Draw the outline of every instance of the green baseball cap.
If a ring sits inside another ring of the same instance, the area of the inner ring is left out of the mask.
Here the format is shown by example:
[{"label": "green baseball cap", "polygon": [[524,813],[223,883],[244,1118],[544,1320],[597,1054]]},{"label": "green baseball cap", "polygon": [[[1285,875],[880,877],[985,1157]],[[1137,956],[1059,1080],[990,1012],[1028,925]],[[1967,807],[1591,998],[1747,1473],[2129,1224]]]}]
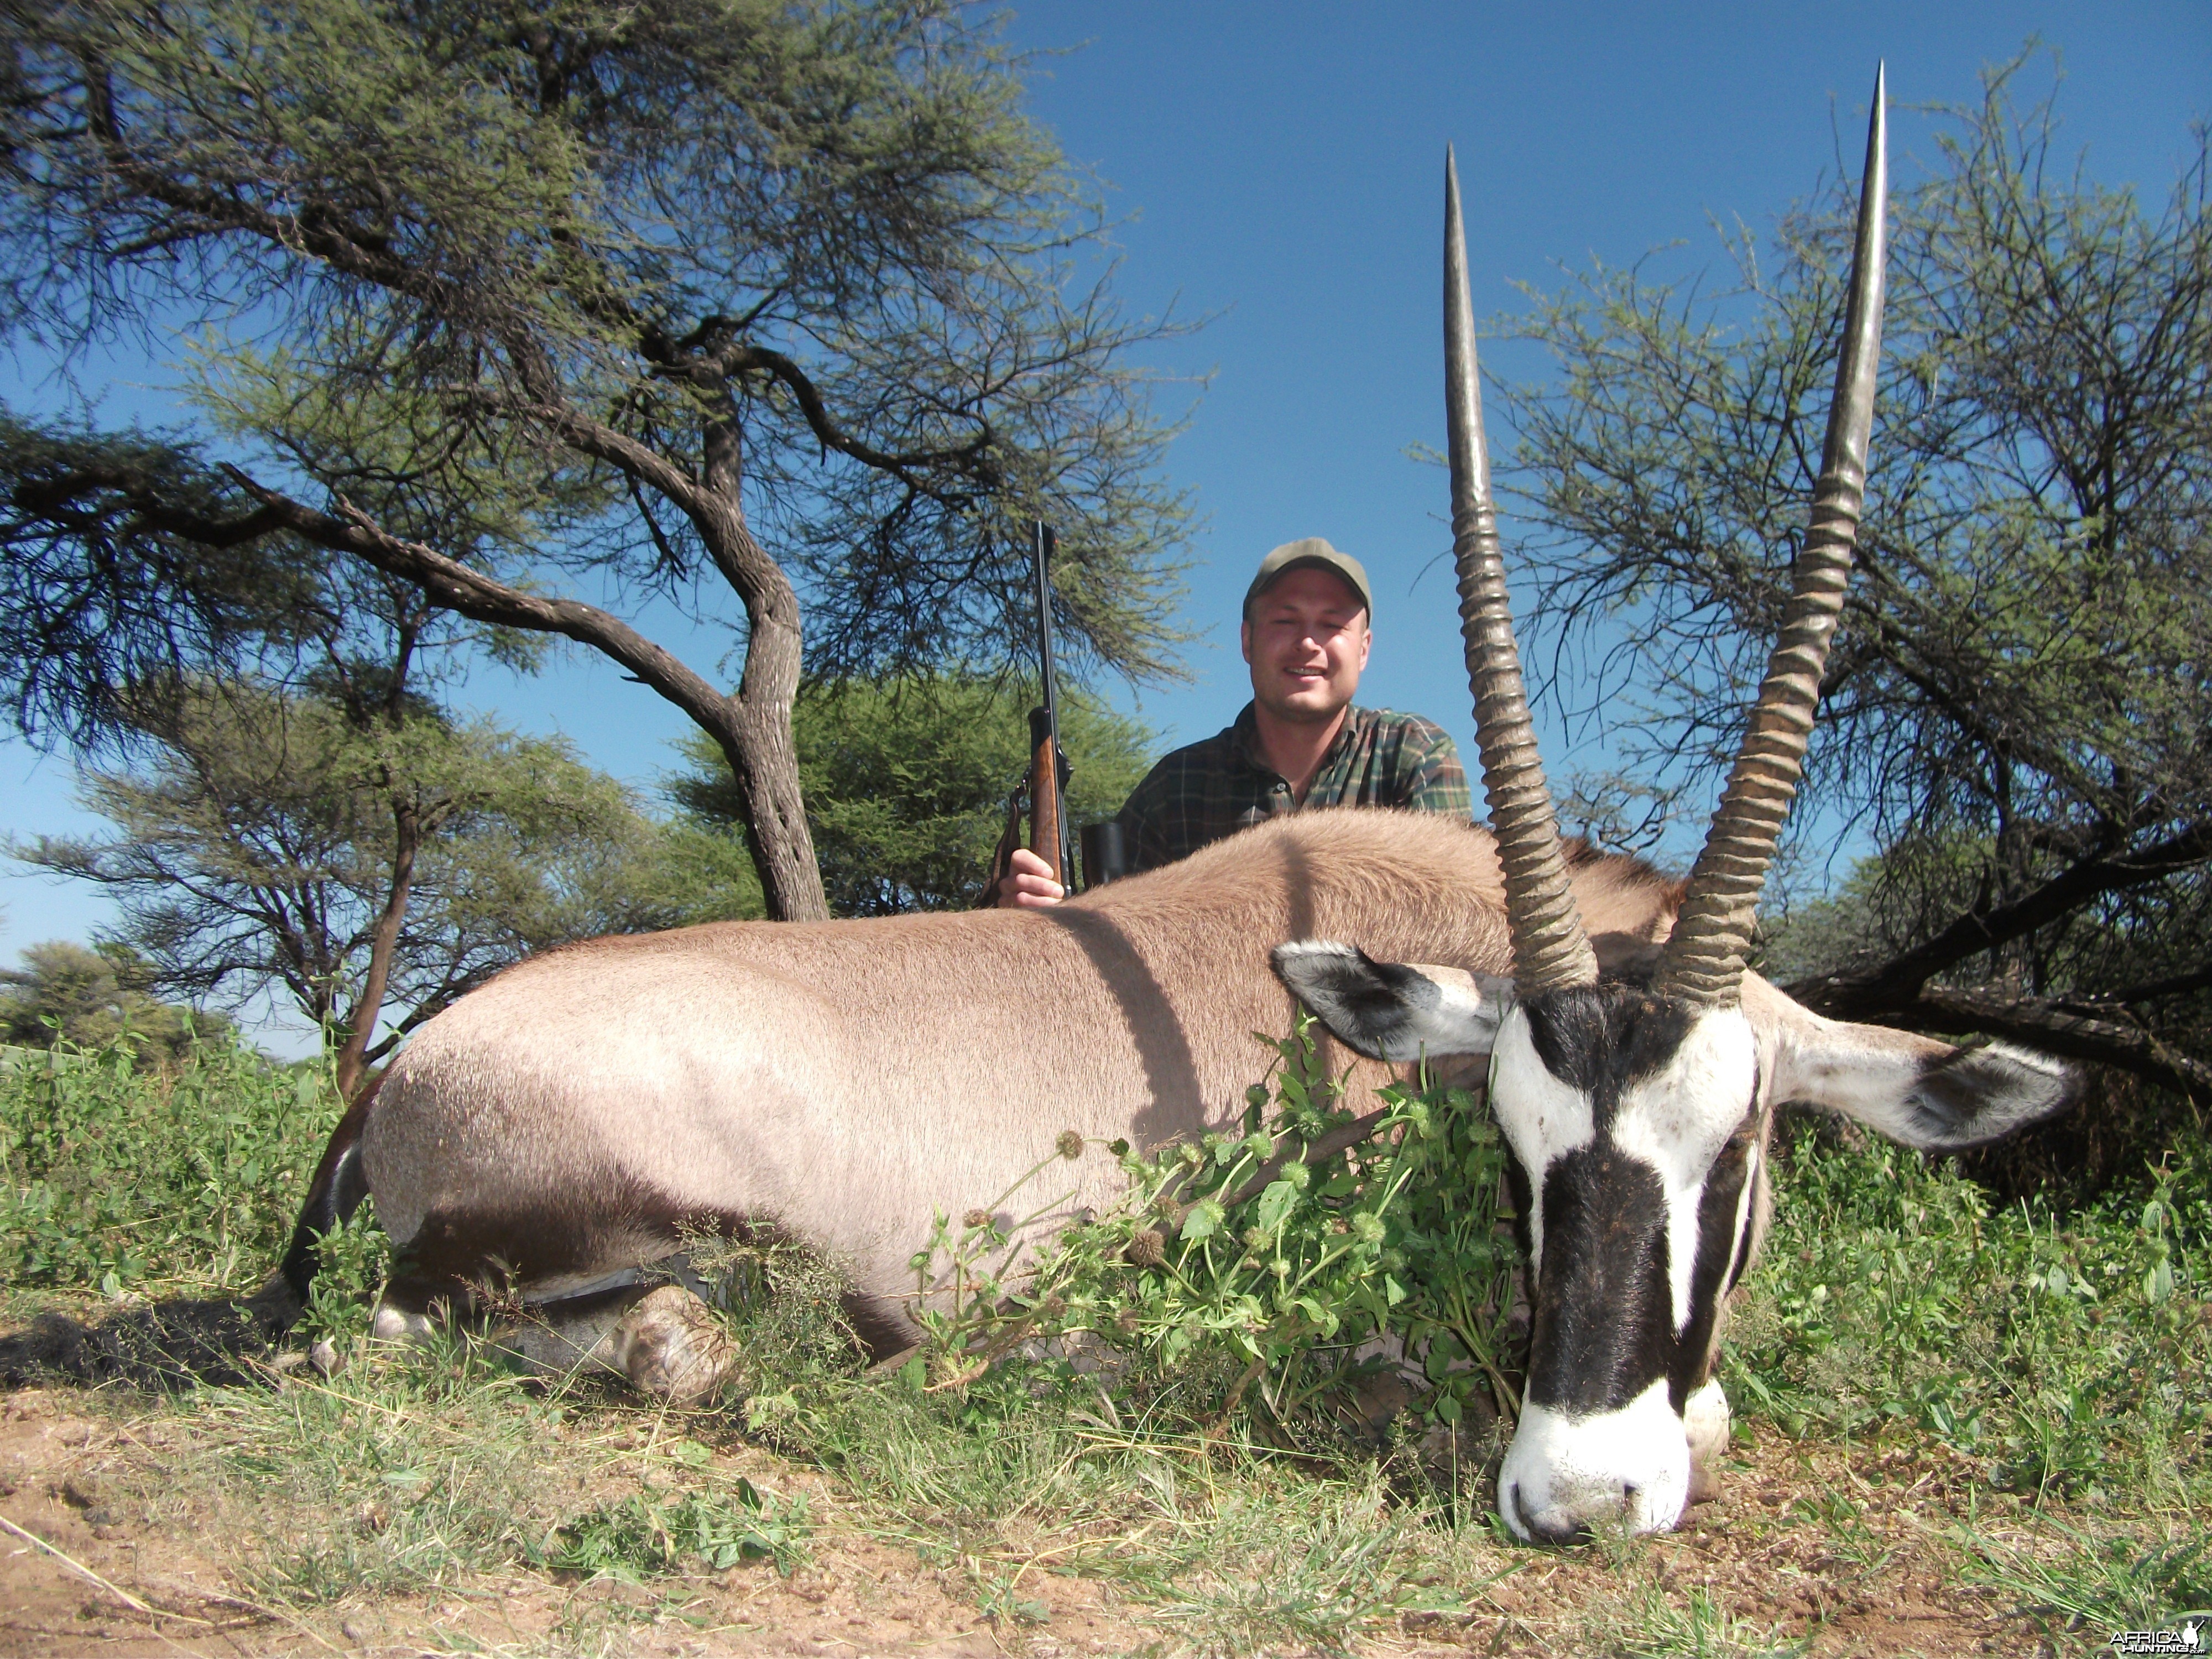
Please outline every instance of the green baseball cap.
[{"label": "green baseball cap", "polygon": [[1372,620],[1373,605],[1370,585],[1361,562],[1334,548],[1330,543],[1321,538],[1304,538],[1276,547],[1263,558],[1243,599],[1243,616],[1249,621],[1250,605],[1255,599],[1279,576],[1291,569],[1306,567],[1323,568],[1339,575],[1356,592]]}]

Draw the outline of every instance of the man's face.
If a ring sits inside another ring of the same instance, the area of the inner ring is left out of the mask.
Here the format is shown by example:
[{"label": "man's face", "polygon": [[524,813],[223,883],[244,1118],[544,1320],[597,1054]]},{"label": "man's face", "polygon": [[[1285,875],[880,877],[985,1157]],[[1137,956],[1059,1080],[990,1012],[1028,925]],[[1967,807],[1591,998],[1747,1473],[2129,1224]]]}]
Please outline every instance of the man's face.
[{"label": "man's face", "polygon": [[1366,611],[1355,591],[1341,578],[1326,568],[1307,566],[1286,571],[1255,599],[1241,632],[1243,655],[1249,666],[1255,702],[1280,719],[1305,723],[1327,722],[1350,702],[1368,659],[1370,639]]}]

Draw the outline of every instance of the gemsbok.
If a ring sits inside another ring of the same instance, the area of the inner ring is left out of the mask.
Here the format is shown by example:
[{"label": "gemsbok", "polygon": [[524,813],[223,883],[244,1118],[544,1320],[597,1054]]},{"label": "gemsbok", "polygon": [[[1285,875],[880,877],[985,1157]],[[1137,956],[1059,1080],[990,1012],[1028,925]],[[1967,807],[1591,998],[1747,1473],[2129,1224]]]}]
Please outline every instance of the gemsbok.
[{"label": "gemsbok", "polygon": [[1791,599],[1730,778],[1662,947],[1632,962],[1607,962],[1570,881],[1523,694],[1490,492],[1455,178],[1447,172],[1445,323],[1453,526],[1486,793],[1504,872],[1512,973],[1468,993],[1411,964],[1377,963],[1352,945],[1311,939],[1275,953],[1284,980],[1346,1044],[1369,1055],[1488,1055],[1488,1100],[1510,1148],[1532,1314],[1528,1375],[1518,1428],[1498,1477],[1498,1510],[1524,1539],[1564,1540],[1607,1518],[1645,1532],[1676,1524],[1694,1480],[1727,1439],[1728,1403],[1711,1371],[1726,1297],[1755,1255],[1771,1201],[1766,1149],[1777,1102],[1806,1102],[1844,1113],[1910,1146],[1953,1150],[1993,1139],[2064,1103],[2070,1077],[2056,1061],[1999,1044],[1966,1048],[1815,1016],[1745,969],[1758,898],[1799,777],[1831,638],[1847,583],[1863,501],[1879,350],[1885,227],[1886,116],[1877,75],[1840,361],[1809,526],[1794,567]]},{"label": "gemsbok", "polygon": [[[811,924],[731,923],[589,942],[521,963],[423,1026],[331,1139],[283,1268],[281,1291],[304,1298],[317,1267],[317,1239],[371,1194],[398,1254],[378,1328],[398,1334],[495,1286],[569,1345],[669,1394],[695,1393],[727,1359],[645,1285],[696,1226],[797,1241],[842,1266],[862,1334],[880,1348],[908,1342],[909,1261],[933,1217],[988,1202],[1066,1137],[1155,1146],[1232,1122],[1266,1058],[1249,1033],[1284,1028],[1296,992],[1357,1052],[1353,1094],[1420,1055],[1488,1054],[1491,1092],[1522,1170],[1535,1321],[1528,1400],[1506,1467],[1500,1505],[1523,1535],[1559,1537],[1608,1512],[1648,1529],[1675,1522],[1690,1484],[1686,1410],[1710,1437],[1725,1408],[1708,1375],[1722,1297],[1749,1261],[1765,1201],[1765,1141],[1775,1100],[1818,1101],[1921,1146],[1970,1145],[2057,1106],[2069,1086],[2063,1068],[2005,1048],[1967,1048],[1817,1018],[1741,969],[1759,882],[1792,787],[1856,526],[1873,383],[1881,262],[1881,117],[1878,92],[1844,367],[1795,605],[1711,841],[1686,890],[1635,860],[1563,849],[1528,728],[1490,503],[1455,178],[1447,171],[1447,328],[1455,536],[1486,775],[1498,833],[1425,816],[1358,810],[1291,816],[1054,908]],[[1090,1155],[1064,1167],[1066,1204],[1030,1234],[1120,1195],[1117,1161]]]}]

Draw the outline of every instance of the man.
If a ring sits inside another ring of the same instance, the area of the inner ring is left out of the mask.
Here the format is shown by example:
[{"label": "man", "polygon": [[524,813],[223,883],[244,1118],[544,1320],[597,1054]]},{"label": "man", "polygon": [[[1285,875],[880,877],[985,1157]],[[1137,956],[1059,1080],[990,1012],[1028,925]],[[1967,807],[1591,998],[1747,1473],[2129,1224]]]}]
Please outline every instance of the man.
[{"label": "man", "polygon": [[[1244,599],[1240,637],[1254,696],[1231,728],[1169,755],[1139,783],[1119,814],[1132,872],[1164,865],[1267,817],[1305,808],[1350,805],[1403,807],[1470,816],[1469,790],[1451,738],[1419,716],[1355,708],[1351,702],[1370,650],[1371,588],[1360,563],[1316,537],[1278,546],[1263,559]],[[1042,859],[1019,849],[988,902],[1030,907],[1055,904],[1064,895]]]}]

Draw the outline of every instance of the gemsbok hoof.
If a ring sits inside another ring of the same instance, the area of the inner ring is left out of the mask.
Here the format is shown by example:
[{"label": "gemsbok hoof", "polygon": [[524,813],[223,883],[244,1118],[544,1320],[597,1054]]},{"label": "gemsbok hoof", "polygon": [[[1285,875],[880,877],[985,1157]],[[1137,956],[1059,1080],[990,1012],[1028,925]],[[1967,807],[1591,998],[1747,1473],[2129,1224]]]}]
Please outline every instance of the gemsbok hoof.
[{"label": "gemsbok hoof", "polygon": [[410,1342],[423,1343],[430,1339],[433,1328],[429,1319],[422,1314],[405,1311],[386,1301],[378,1304],[372,1317],[371,1335],[377,1340],[388,1343]]},{"label": "gemsbok hoof", "polygon": [[1687,1502],[1692,1504],[1710,1501],[1720,1492],[1720,1462],[1730,1442],[1732,1415],[1730,1406],[1718,1381],[1711,1379],[1690,1395],[1685,1405],[1684,1425],[1692,1459]]},{"label": "gemsbok hoof", "polygon": [[699,1297],[680,1285],[664,1285],[649,1292],[623,1316],[610,1337],[611,1361],[641,1394],[679,1406],[696,1404],[712,1395],[732,1372],[737,1352],[708,1307]]}]

